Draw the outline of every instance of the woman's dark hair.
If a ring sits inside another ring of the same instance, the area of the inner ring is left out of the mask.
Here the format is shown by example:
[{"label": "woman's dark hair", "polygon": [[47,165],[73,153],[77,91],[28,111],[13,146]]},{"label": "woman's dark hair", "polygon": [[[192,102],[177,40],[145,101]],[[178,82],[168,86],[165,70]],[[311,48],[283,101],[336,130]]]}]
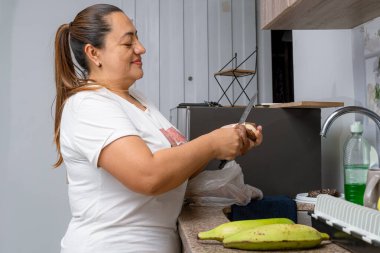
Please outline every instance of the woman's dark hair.
[{"label": "woman's dark hair", "polygon": [[[85,44],[90,44],[97,48],[103,48],[105,36],[111,31],[110,25],[107,21],[106,17],[112,13],[117,12],[124,12],[116,6],[106,4],[95,4],[79,12],[73,21],[68,24],[64,24],[59,27],[56,33],[55,40],[55,77],[56,89],[55,112],[55,124],[54,128],[55,132],[54,141],[56,145],[58,154],[58,159],[53,167],[59,167],[63,161],[62,155],[60,149],[60,126],[62,113],[65,101],[72,95],[80,91],[94,89],[94,87],[89,86],[87,76],[90,71],[88,62],[84,50]],[[74,57],[79,66],[74,63],[71,55],[71,50]]]}]

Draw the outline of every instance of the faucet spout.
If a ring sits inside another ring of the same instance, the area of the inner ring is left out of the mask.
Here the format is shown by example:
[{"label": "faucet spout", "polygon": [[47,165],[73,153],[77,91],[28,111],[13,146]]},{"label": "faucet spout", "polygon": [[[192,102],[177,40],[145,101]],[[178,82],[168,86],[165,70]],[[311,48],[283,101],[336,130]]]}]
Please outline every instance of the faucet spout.
[{"label": "faucet spout", "polygon": [[338,109],[331,114],[325,121],[322,127],[320,134],[321,136],[326,137],[326,135],[332,123],[339,117],[345,114],[350,113],[358,113],[363,114],[367,116],[373,120],[377,125],[380,130],[380,116],[371,110],[368,109],[363,107],[357,106],[346,106],[348,107],[343,107]]}]

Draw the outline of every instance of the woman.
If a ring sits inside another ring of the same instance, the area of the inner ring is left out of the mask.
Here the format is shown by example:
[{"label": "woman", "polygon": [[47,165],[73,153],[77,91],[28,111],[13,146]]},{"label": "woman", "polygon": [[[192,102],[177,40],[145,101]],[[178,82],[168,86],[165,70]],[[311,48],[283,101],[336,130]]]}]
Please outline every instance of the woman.
[{"label": "woman", "polygon": [[[59,156],[56,167],[64,163],[67,169],[68,187],[72,218],[61,244],[62,253],[81,253],[162,252],[180,252],[180,243],[176,228],[176,221],[181,209],[187,180],[200,171],[212,159],[234,159],[262,141],[261,126],[256,131],[257,141],[248,140],[244,126],[220,128],[191,141],[186,142],[182,135],[164,118],[152,104],[136,91],[129,89],[134,82],[143,76],[141,56],[145,53],[145,49],[138,39],[137,32],[130,19],[119,8],[109,5],[101,4],[89,7],[78,13],[73,22],[60,26],[56,35],[55,47],[56,101],[55,140]],[[70,53],[71,49],[79,66],[74,64]]]}]

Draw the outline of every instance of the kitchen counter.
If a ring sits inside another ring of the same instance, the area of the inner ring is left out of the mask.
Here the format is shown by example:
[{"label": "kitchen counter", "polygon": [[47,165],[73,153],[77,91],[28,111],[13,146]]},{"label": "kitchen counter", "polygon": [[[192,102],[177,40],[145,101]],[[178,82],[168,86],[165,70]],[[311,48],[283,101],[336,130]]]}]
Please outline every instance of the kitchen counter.
[{"label": "kitchen counter", "polygon": [[[178,220],[178,225],[179,233],[182,241],[183,253],[212,253],[219,252],[217,253],[248,252],[253,252],[255,251],[250,251],[231,249],[224,248],[220,242],[216,241],[201,241],[197,239],[198,232],[208,230],[216,226],[229,221],[225,215],[222,207],[195,207],[187,205],[183,207],[183,208]],[[273,252],[279,252],[283,253],[287,252],[312,253],[348,253],[350,252],[329,241],[324,241],[320,247],[308,250],[290,251],[270,251]]]}]

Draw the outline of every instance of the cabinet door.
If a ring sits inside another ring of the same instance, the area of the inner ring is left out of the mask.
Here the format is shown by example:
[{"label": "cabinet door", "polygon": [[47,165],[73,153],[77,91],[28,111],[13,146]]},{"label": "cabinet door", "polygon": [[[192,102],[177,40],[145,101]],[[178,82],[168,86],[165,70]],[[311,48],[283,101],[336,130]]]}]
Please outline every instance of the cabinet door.
[{"label": "cabinet door", "polygon": [[276,18],[281,14],[289,7],[293,5],[297,0],[286,0],[288,1],[280,0],[260,0],[261,16],[260,14],[261,28],[265,27],[271,23]]}]

